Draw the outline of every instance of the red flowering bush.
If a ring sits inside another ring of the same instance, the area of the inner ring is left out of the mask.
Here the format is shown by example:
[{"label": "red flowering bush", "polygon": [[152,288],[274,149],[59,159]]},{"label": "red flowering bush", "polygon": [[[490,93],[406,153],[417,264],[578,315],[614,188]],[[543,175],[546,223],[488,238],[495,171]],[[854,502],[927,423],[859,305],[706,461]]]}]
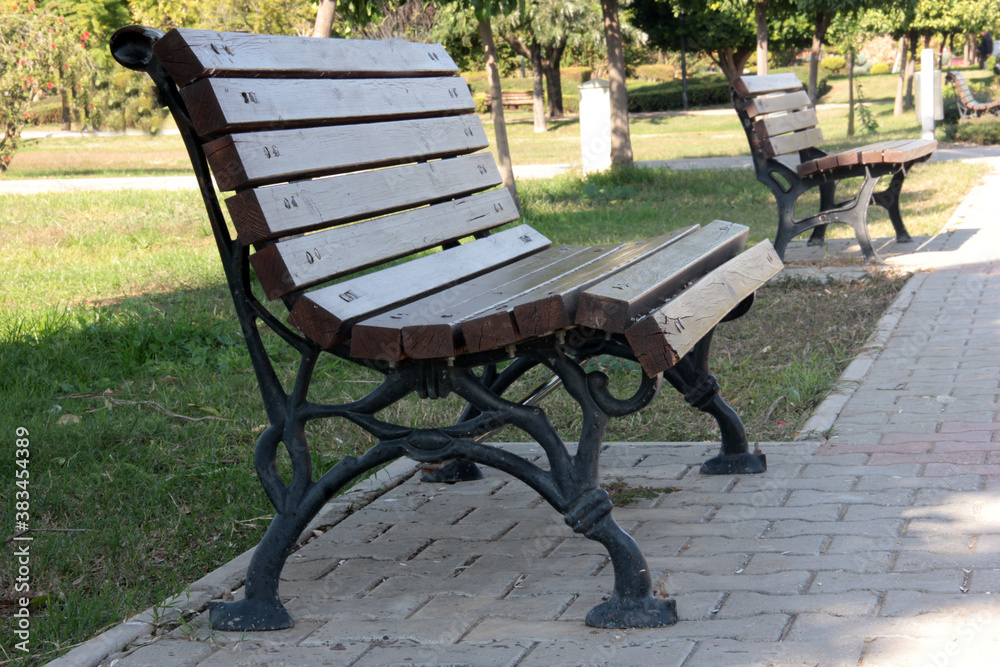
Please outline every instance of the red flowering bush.
[{"label": "red flowering bush", "polygon": [[82,35],[73,34],[71,26],[60,16],[37,10],[34,3],[25,5],[7,0],[0,0],[0,173],[6,170],[16,149],[22,127],[31,118],[28,108],[30,103],[48,94],[65,94],[64,89],[71,88],[67,77],[85,67],[87,60]]}]

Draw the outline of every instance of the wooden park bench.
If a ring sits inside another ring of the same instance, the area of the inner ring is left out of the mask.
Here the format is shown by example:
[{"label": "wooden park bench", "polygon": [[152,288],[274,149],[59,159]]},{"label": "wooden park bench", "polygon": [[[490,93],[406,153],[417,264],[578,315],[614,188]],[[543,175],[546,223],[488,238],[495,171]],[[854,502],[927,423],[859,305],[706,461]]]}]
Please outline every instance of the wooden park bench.
[{"label": "wooden park bench", "polygon": [[[887,209],[898,243],[911,240],[900,214],[899,199],[906,174],[914,164],[929,159],[936,147],[936,141],[918,139],[880,142],[830,154],[820,148],[823,138],[814,106],[794,72],[770,75],[740,77],[731,82],[733,103],[749,142],[756,178],[770,188],[777,201],[778,226],[774,248],[783,259],[787,243],[794,237],[812,228],[809,245],[823,244],[826,225],[835,222],[848,224],[852,227],[865,258],[871,260],[877,259],[867,228],[867,212],[871,201]],[[819,212],[795,219],[795,206],[800,196],[817,187],[820,195]],[[864,177],[854,197],[842,202],[836,202],[836,189],[839,182],[854,177]],[[880,192],[874,190],[881,176],[892,175],[889,186]]]},{"label": "wooden park bench", "polygon": [[[694,406],[716,417],[722,431],[721,452],[701,468],[707,474],[763,471],[764,456],[750,451],[741,421],[722,399],[707,362],[715,324],[746,312],[756,289],[782,265],[767,240],[742,254],[747,228],[721,221],[643,241],[593,247],[556,245],[518,219],[518,211],[488,151],[486,138],[467,86],[441,45],[173,30],[167,33],[131,25],[115,32],[110,45],[117,62],[152,76],[161,100],[172,111],[192,160],[270,423],[255,445],[257,474],[277,512],[248,568],[244,600],[212,603],[211,625],[218,630],[278,629],[292,623],[278,596],[279,574],[297,539],[326,501],[361,474],[403,456],[431,464],[457,460],[457,477],[475,477],[477,463],[492,466],[526,482],[558,510],[573,529],[607,546],[615,572],[615,592],[587,616],[587,623],[601,627],[655,627],[676,622],[675,602],[654,596],[644,558],[632,539],[613,521],[608,494],[599,487],[598,460],[607,419],[640,410],[653,398],[664,376]],[[329,417],[347,418],[377,442],[361,457],[347,456],[314,480],[305,432],[308,422]],[[314,401],[308,392],[315,363],[326,352],[376,372],[384,379],[365,398],[341,405]],[[382,410],[413,393],[432,400],[453,392],[468,403],[464,413],[435,429],[387,423]],[[560,382],[584,412],[579,442],[572,455],[537,402]],[[614,398],[602,373],[585,371],[581,363],[600,354],[639,362],[644,372],[633,397]],[[547,469],[484,441],[506,424],[520,428],[546,451]],[[269,328],[301,358],[293,384],[284,386],[262,339]],[[556,378],[519,403],[503,396],[516,380],[535,367],[549,368]],[[293,472],[286,484],[275,466],[279,445],[288,452]],[[234,193],[225,200],[228,222],[213,185]]]},{"label": "wooden park bench", "polygon": [[981,102],[976,99],[969,83],[961,73],[953,71],[949,71],[946,76],[952,84],[956,93],[957,102],[960,118],[978,117],[987,114],[1000,115],[1000,99],[988,102]]},{"label": "wooden park bench", "polygon": [[[509,90],[501,92],[501,103],[504,108],[517,108],[525,106],[532,106],[534,102],[533,91],[527,90]],[[491,92],[487,92],[484,104],[487,108],[491,108],[492,100]]]}]

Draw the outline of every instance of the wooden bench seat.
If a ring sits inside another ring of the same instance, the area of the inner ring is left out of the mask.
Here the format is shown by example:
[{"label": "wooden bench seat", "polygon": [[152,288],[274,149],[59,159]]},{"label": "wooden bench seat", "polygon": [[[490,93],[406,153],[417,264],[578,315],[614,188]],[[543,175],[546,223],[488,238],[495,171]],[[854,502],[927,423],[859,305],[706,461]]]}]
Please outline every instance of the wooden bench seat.
[{"label": "wooden bench seat", "polygon": [[962,73],[954,71],[949,71],[946,76],[955,89],[958,105],[959,114],[961,118],[976,117],[988,114],[1000,115],[1000,99],[987,102],[981,102],[977,100],[968,82]]},{"label": "wooden bench seat", "polygon": [[[534,95],[533,91],[527,90],[506,90],[501,92],[501,103],[504,108],[517,108],[525,106],[533,106],[534,100]],[[491,92],[487,92],[485,102],[486,107],[491,109],[492,99]]]},{"label": "wooden bench seat", "polygon": [[[877,259],[867,228],[867,209],[872,201],[888,211],[899,243],[911,240],[899,211],[899,198],[906,173],[914,165],[930,158],[937,146],[933,140],[914,139],[879,142],[844,151],[830,153],[820,148],[823,138],[815,109],[797,76],[793,73],[739,77],[731,83],[733,103],[748,138],[757,179],[769,187],[778,203],[778,228],[774,246],[782,258],[788,242],[800,233],[813,229],[809,244],[823,243],[826,224],[841,222],[851,225],[866,259]],[[796,220],[795,205],[800,196],[815,187],[820,191],[820,211]],[[851,199],[840,202],[835,201],[838,182],[853,177],[864,177],[863,183]],[[880,178],[887,175],[892,177],[889,186],[880,192],[874,190]]]},{"label": "wooden bench seat", "polygon": [[[277,514],[249,566],[244,600],[212,604],[211,623],[216,629],[243,630],[287,628],[292,622],[278,596],[279,573],[302,531],[330,497],[361,474],[403,455],[430,465],[459,460],[462,476],[475,477],[474,463],[491,465],[526,482],[565,516],[567,524],[607,546],[616,574],[615,593],[588,615],[586,623],[600,627],[656,627],[676,622],[674,603],[654,596],[641,552],[611,518],[608,497],[599,485],[597,464],[607,417],[627,415],[649,404],[664,378],[692,405],[717,418],[722,433],[720,454],[703,464],[705,474],[760,472],[766,468],[764,455],[750,451],[741,421],[722,399],[707,362],[715,325],[747,312],[756,289],[782,268],[767,240],[742,253],[749,229],[731,222],[713,221],[647,240],[598,246],[557,245],[523,222],[491,156],[469,89],[441,45],[289,37],[179,29],[167,33],[131,25],[114,33],[111,51],[120,64],[149,73],[180,128],[199,183],[270,424],[260,437],[255,454],[256,470]],[[314,480],[305,429],[310,420],[333,417],[349,419],[377,442],[363,456],[345,458]],[[324,404],[309,397],[310,381],[317,359],[327,352],[380,374],[384,380],[364,398],[347,404]],[[468,403],[463,413],[436,429],[383,422],[382,410],[411,393],[435,399],[454,392]],[[537,402],[561,382],[584,412],[577,451],[572,456]],[[637,362],[643,371],[634,397],[612,397],[601,374],[584,369],[585,362],[603,354]],[[515,425],[546,451],[548,470],[485,442],[504,425]],[[291,388],[281,382],[275,354],[264,344],[261,328],[271,329],[301,357]],[[552,370],[557,379],[518,403],[503,395],[518,379],[538,365]],[[291,459],[291,480],[280,477],[275,459],[282,444]],[[214,186],[228,194],[223,208]]]}]

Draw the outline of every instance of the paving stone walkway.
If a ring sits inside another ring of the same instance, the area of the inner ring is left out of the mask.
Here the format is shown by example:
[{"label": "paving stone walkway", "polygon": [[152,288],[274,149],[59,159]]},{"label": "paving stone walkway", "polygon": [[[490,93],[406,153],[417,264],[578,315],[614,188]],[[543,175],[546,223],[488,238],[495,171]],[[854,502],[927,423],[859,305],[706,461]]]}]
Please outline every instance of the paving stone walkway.
[{"label": "paving stone walkway", "polygon": [[[583,625],[584,614],[610,592],[613,578],[602,547],[570,532],[559,515],[523,484],[490,470],[482,481],[450,486],[419,483],[409,462],[397,462],[371,482],[332,502],[314,525],[314,538],[293,555],[283,573],[281,592],[297,625],[271,634],[212,632],[203,611],[163,635],[151,636],[150,615],[141,616],[55,661],[53,665],[204,667],[228,665],[676,665],[686,667],[737,665],[996,666],[1000,648],[1000,440],[1000,171],[994,170],[961,207],[945,234],[901,249],[887,243],[882,250],[890,264],[919,269],[884,319],[869,348],[849,368],[833,396],[816,412],[800,442],[760,443],[768,458],[769,472],[755,476],[705,477],[697,467],[716,447],[703,443],[608,444],[603,454],[604,477],[677,490],[615,511],[616,518],[644,549],[658,590],[676,598],[681,621],[673,627],[648,630],[597,630]],[[166,604],[165,611],[201,608],[229,588],[238,599],[246,554],[192,586],[188,594]],[[814,270],[814,251],[797,242],[788,251],[804,271]],[[526,455],[541,455],[537,444],[509,445]],[[841,255],[858,251],[845,241],[826,250]]]}]

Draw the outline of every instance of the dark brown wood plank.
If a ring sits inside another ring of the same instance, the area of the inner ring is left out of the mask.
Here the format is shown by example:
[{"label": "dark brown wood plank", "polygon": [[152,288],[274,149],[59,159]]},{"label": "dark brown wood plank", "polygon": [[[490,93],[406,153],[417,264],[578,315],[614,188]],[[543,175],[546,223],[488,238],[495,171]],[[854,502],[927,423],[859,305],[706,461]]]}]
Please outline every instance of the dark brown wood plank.
[{"label": "dark brown wood plank", "polygon": [[760,141],[761,149],[765,156],[771,158],[797,152],[803,149],[820,145],[823,139],[821,131],[817,126],[803,131],[779,136]]},{"label": "dark brown wood plank", "polygon": [[174,29],[154,44],[154,52],[172,78],[182,86],[197,78],[220,76],[232,77],[307,78],[348,78],[451,75],[457,73],[458,67],[440,44],[423,44],[398,40],[384,41],[349,39],[326,39],[186,29]]},{"label": "dark brown wood plank", "polygon": [[479,118],[473,115],[291,130],[267,131],[229,135],[205,144],[205,151],[220,190],[229,190],[342,172],[466,154],[487,147],[488,143]]},{"label": "dark brown wood plank", "polygon": [[352,224],[278,242],[263,248],[249,257],[268,299],[279,298],[313,285],[336,278],[516,220],[519,216],[517,208],[506,188],[461,199]]},{"label": "dark brown wood plank", "polygon": [[745,110],[748,117],[753,118],[760,115],[794,110],[811,107],[812,103],[807,93],[803,89],[796,92],[785,94],[778,94],[771,96],[755,98],[747,104]]},{"label": "dark brown wood plank", "polygon": [[885,162],[885,152],[906,144],[908,140],[895,140],[893,141],[881,142],[853,149],[860,155],[860,160],[862,164],[880,164]]},{"label": "dark brown wood plank", "polygon": [[715,221],[679,240],[665,249],[637,262],[608,279],[593,286],[581,294],[575,320],[576,324],[614,333],[622,333],[636,321],[679,291],[687,284],[738,254],[745,245],[749,230],[746,226],[723,221]]},{"label": "dark brown wood plank", "polygon": [[735,79],[731,84],[737,95],[744,98],[780,92],[794,92],[802,89],[803,85],[795,73],[784,73],[779,74],[756,76],[745,76]]},{"label": "dark brown wood plank", "polygon": [[245,245],[349,222],[467,195],[493,187],[502,182],[491,153],[479,153],[473,155],[304,181],[246,190],[225,201],[241,242]]},{"label": "dark brown wood plank", "polygon": [[510,263],[530,254],[542,251],[552,242],[525,224],[436,253],[314,290],[299,299],[290,313],[289,322],[307,336],[325,348],[348,340],[355,322],[371,317]]},{"label": "dark brown wood plank", "polygon": [[[460,328],[460,321],[489,309],[539,283],[543,283],[588,261],[595,249],[578,246],[562,246],[549,249],[471,280],[363,321],[354,328],[351,341],[352,355],[385,360],[396,360],[407,356],[415,358],[444,358],[456,356],[463,346]],[[502,347],[517,339],[511,338],[485,349]],[[505,320],[510,329],[509,315]]]},{"label": "dark brown wood plank", "polygon": [[503,305],[513,315],[519,338],[524,339],[539,336],[568,327],[573,324],[580,294],[598,282],[607,278],[636,262],[671,245],[696,229],[692,227],[644,241],[629,243],[572,273],[520,296]]},{"label": "dark brown wood plank", "polygon": [[763,139],[765,139],[817,126],[818,121],[815,110],[810,108],[800,111],[762,118],[754,122],[754,131]]},{"label": "dark brown wood plank", "polygon": [[671,367],[742,301],[782,269],[783,265],[769,241],[763,241],[714,270],[669,301],[661,308],[645,317],[626,331],[625,335],[640,364],[648,376],[653,377]]},{"label": "dark brown wood plank", "polygon": [[281,129],[314,125],[329,125],[470,113],[475,111],[475,105],[468,87],[463,79],[456,77],[323,80],[313,79],[204,79],[183,88],[180,92],[197,133],[202,136],[261,129]]}]

